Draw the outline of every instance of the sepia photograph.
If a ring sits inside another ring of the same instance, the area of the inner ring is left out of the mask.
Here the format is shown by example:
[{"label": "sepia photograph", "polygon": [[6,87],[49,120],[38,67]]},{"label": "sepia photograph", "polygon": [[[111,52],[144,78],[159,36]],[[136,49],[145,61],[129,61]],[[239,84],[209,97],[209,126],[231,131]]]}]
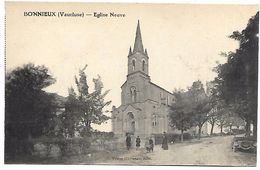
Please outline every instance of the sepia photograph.
[{"label": "sepia photograph", "polygon": [[5,2],[5,92],[4,141],[4,164],[107,165],[144,165],[238,167],[257,167],[257,138],[258,72],[259,4],[198,4],[162,3],[97,3],[75,2]]}]

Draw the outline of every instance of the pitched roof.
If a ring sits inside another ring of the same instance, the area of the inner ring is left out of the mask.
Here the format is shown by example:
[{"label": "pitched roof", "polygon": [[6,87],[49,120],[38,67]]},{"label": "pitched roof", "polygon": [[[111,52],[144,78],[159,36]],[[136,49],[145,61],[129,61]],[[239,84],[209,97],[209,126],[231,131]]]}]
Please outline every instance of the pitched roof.
[{"label": "pitched roof", "polygon": [[172,95],[174,94],[165,89],[151,82],[150,83],[150,84],[168,93]]}]

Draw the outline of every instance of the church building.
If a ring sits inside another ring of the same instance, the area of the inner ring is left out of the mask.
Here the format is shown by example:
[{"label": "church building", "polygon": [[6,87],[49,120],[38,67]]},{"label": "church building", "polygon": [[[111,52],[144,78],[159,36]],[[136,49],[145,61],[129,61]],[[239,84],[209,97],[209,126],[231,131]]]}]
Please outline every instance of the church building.
[{"label": "church building", "polygon": [[127,65],[128,71],[127,78],[121,87],[121,105],[118,107],[113,106],[112,111],[112,130],[116,136],[121,137],[125,137],[126,134],[131,134],[135,136],[145,137],[149,137],[154,134],[161,134],[165,132],[169,133],[172,129],[169,125],[168,114],[169,110],[169,106],[174,102],[174,97],[172,93],[157,85],[152,82],[149,73],[149,58],[148,54],[147,49],[144,49],[142,41],[140,25],[139,21],[138,21],[134,46],[133,51],[130,46],[128,57],[128,61]]}]

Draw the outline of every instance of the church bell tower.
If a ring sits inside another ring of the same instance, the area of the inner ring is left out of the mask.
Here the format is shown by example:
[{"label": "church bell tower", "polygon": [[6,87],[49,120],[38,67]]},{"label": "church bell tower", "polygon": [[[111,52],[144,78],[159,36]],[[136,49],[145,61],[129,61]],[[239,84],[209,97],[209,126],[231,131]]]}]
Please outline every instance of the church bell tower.
[{"label": "church bell tower", "polygon": [[146,48],[144,51],[141,34],[140,23],[138,19],[138,22],[136,32],[134,47],[133,50],[130,46],[128,57],[128,77],[137,73],[142,74],[148,78],[149,78],[148,65],[149,67],[149,59]]},{"label": "church bell tower", "polygon": [[149,64],[149,59],[146,48],[144,51],[141,34],[140,23],[138,20],[136,31],[136,34],[135,39],[134,46],[133,50],[130,46],[128,57],[128,70],[127,79],[125,83],[121,86],[122,91],[121,92],[121,101],[122,105],[131,104],[136,103],[143,102],[147,99],[148,95],[148,91],[147,87],[149,86],[150,79],[148,70]]}]

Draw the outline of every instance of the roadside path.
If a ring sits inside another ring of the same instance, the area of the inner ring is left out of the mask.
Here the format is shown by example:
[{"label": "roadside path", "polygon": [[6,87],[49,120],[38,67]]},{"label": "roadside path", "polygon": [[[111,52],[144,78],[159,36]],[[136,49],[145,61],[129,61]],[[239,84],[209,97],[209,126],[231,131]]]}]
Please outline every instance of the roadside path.
[{"label": "roadside path", "polygon": [[148,153],[143,149],[136,151],[134,148],[124,155],[118,156],[104,162],[97,163],[99,164],[119,164],[142,165],[193,165],[226,166],[255,166],[256,162],[256,155],[251,153],[237,152],[233,152],[231,148],[231,143],[233,136],[217,136],[219,137],[204,138],[200,140],[193,140],[189,142],[180,143],[169,145],[169,150],[162,150],[160,146],[156,145],[153,153]]}]

